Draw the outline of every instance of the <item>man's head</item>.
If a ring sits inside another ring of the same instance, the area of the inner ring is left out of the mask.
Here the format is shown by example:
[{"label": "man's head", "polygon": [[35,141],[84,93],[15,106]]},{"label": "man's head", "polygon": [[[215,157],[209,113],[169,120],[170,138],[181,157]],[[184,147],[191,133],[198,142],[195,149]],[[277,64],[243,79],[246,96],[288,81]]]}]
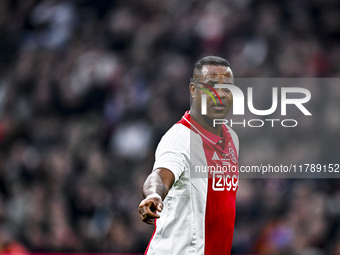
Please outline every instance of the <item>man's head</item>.
[{"label": "man's head", "polygon": [[[214,89],[215,84],[234,84],[234,79],[233,74],[228,61],[222,58],[213,56],[209,56],[203,58],[196,62],[193,73],[193,81],[191,82],[189,87],[190,93],[193,99],[193,103],[191,107],[191,112],[202,116],[206,123],[211,123],[213,119],[220,119],[225,118],[232,105],[233,99],[231,91],[227,89]],[[202,94],[206,94],[207,102],[207,111],[206,115],[201,115]]]},{"label": "man's head", "polygon": [[230,69],[230,65],[228,61],[222,58],[214,56],[207,56],[197,61],[195,64],[193,72],[193,78],[200,78],[203,74],[203,66],[223,66],[227,68],[228,66]]}]

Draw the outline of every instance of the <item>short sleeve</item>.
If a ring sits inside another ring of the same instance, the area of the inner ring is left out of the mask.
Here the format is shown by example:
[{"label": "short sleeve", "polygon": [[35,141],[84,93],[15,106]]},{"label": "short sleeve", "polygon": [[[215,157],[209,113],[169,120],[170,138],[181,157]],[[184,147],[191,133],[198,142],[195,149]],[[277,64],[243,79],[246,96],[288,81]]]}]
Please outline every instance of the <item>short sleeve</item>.
[{"label": "short sleeve", "polygon": [[190,153],[189,151],[190,135],[190,130],[180,124],[175,124],[162,138],[156,150],[155,157],[155,162],[152,170],[159,168],[166,168],[170,170],[174,174],[175,178],[175,182],[177,181],[185,169],[188,169]]}]

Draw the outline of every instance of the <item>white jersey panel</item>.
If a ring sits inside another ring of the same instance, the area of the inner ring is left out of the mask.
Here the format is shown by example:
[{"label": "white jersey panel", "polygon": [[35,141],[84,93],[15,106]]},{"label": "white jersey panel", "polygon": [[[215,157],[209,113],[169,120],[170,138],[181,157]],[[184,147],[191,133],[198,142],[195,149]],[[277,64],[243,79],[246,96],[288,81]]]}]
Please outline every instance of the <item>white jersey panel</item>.
[{"label": "white jersey panel", "polygon": [[[164,206],[159,218],[156,223],[156,230],[146,254],[150,255],[169,254],[169,255],[204,254],[204,238],[205,214],[207,190],[207,179],[205,175],[200,178],[190,178],[190,162],[194,165],[207,165],[201,137],[193,132],[187,127],[181,124],[175,124],[163,137],[160,142],[156,151],[156,160],[154,166],[154,170],[160,167],[166,168],[173,172],[175,176],[175,182],[163,202]],[[195,156],[191,155],[190,145],[194,147]],[[196,163],[190,161],[191,156]]]}]

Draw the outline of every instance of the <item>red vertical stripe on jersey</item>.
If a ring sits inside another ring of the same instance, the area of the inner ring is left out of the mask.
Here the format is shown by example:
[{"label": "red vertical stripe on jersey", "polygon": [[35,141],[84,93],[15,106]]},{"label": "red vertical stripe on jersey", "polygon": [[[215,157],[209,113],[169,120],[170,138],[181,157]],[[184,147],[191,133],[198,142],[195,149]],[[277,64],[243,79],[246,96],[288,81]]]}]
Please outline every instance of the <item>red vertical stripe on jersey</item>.
[{"label": "red vertical stripe on jersey", "polygon": [[[226,255],[231,253],[232,244],[234,228],[235,216],[236,191],[230,190],[231,191],[226,190],[220,191],[213,190],[213,179],[211,173],[208,179],[207,196],[205,220],[205,255],[213,255],[217,254],[222,255]],[[216,149],[216,147],[208,143],[203,143],[205,153],[207,160],[208,166],[216,165],[217,162],[212,160],[213,154]],[[219,157],[221,153],[217,153]]]}]

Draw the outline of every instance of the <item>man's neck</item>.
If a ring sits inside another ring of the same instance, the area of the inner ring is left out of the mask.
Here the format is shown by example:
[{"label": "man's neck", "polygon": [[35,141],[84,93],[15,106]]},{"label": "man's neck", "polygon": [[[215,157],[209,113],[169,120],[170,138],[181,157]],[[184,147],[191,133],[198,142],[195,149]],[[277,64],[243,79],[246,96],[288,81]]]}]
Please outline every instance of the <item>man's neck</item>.
[{"label": "man's neck", "polygon": [[209,123],[203,118],[201,114],[200,114],[193,108],[191,108],[190,111],[190,117],[194,119],[198,124],[208,131],[218,136],[221,136],[222,130],[222,125],[216,125],[216,127],[213,127],[213,123],[212,119],[210,123]]}]

